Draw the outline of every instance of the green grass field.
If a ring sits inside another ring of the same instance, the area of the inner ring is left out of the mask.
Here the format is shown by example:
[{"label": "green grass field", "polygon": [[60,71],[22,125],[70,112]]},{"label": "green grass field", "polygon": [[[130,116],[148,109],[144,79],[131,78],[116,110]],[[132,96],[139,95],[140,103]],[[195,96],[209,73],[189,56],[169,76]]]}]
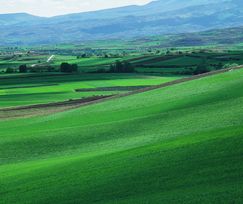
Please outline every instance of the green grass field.
[{"label": "green grass field", "polygon": [[121,93],[119,90],[115,91],[98,91],[94,90],[93,92],[76,92],[75,89],[90,88],[94,88],[120,86],[147,86],[156,85],[173,80],[180,78],[179,76],[165,76],[167,77],[153,75],[135,74],[74,74],[70,75],[51,74],[47,75],[41,74],[27,74],[23,75],[9,75],[0,77],[0,108],[7,107],[26,105],[41,104],[53,102],[63,101],[71,99],[78,99],[83,97],[87,97],[97,95],[111,95]]},{"label": "green grass field", "polygon": [[0,193],[1,197],[0,202],[4,204],[13,203],[20,204],[35,203],[89,203],[119,204],[176,203],[243,203],[243,165],[242,161],[243,149],[243,108],[243,70],[241,69],[175,85],[108,101],[64,112],[30,118],[5,121],[0,121]]}]

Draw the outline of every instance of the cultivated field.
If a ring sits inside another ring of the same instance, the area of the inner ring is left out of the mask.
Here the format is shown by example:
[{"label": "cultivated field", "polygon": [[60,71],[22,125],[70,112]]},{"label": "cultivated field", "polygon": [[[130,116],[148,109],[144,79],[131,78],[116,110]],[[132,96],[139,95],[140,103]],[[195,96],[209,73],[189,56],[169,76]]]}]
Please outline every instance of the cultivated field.
[{"label": "cultivated field", "polygon": [[25,50],[16,50],[3,52],[0,56],[0,73],[8,72],[7,69],[13,69],[13,72],[17,72],[20,65],[27,65],[29,68],[29,72],[59,72],[60,65],[64,62],[77,65],[79,73],[93,73],[97,72],[100,73],[109,72],[111,65],[114,65],[118,61],[125,62],[129,62],[134,69],[134,72],[141,73],[154,73],[166,75],[192,75],[196,68],[202,64],[210,71],[220,69],[229,66],[243,63],[243,51],[240,49],[227,50],[226,48],[210,48],[206,47],[196,48],[182,48],[184,47],[161,49],[153,47],[148,50],[131,50],[127,48],[123,50],[115,48],[108,50],[106,46],[109,46],[105,44],[103,48],[86,49],[78,46],[74,47],[70,45],[66,47],[52,50],[51,48],[40,49],[34,48],[29,48],[32,52]]},{"label": "cultivated field", "polygon": [[[133,74],[122,74],[118,75],[114,74],[91,74],[79,75],[75,74],[69,75],[60,75],[52,74],[48,75],[38,74],[33,75],[29,75],[0,77],[0,108],[7,107],[26,105],[41,104],[51,102],[65,101],[71,99],[78,99],[84,97],[99,95],[111,95],[126,91],[133,90],[132,87],[136,88],[156,85],[180,78],[176,76],[166,77],[149,75]],[[103,89],[106,87],[115,87],[112,89]],[[122,87],[128,87],[128,89],[122,89]]]},{"label": "cultivated field", "polygon": [[177,79],[182,77],[176,76],[168,76],[166,77],[153,75],[135,74],[77,74],[58,74],[54,73],[46,74],[40,74],[4,75],[0,76],[0,119],[8,119],[13,117],[30,116],[50,113],[77,107],[85,102],[96,100],[106,96],[111,96],[149,87]]}]

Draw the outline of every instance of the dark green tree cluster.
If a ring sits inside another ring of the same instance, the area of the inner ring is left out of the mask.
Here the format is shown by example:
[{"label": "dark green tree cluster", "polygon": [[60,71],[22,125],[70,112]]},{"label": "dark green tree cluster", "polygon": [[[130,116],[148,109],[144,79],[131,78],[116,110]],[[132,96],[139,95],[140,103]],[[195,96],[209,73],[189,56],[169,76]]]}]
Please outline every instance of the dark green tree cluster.
[{"label": "dark green tree cluster", "polygon": [[28,70],[26,65],[20,65],[19,68],[19,72],[22,73],[26,73]]},{"label": "dark green tree cluster", "polygon": [[219,70],[224,68],[224,66],[222,62],[218,63],[215,67],[216,70]]},{"label": "dark green tree cluster", "polygon": [[111,65],[110,72],[115,73],[131,73],[135,71],[134,68],[131,63],[124,61],[126,62],[116,61],[116,63]]},{"label": "dark green tree cluster", "polygon": [[82,54],[77,56],[77,59],[85,58],[90,57],[85,53]]},{"label": "dark green tree cluster", "polygon": [[60,67],[60,71],[66,73],[70,73],[79,71],[78,70],[78,65],[76,64],[62,63]]},{"label": "dark green tree cluster", "polygon": [[200,74],[206,73],[211,71],[210,70],[205,59],[198,65],[197,66],[194,72],[195,75]]}]

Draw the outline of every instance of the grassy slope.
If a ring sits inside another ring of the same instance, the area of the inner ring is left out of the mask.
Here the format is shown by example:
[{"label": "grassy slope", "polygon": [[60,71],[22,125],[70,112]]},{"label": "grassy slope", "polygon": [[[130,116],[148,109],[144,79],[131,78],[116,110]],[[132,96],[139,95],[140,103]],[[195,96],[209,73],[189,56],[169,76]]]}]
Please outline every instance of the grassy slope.
[{"label": "grassy slope", "polygon": [[243,147],[243,111],[242,107],[243,99],[243,69],[180,84],[102,103],[44,117],[0,122],[0,150],[1,203],[132,203],[243,203],[243,165],[242,161]]},{"label": "grassy slope", "polygon": [[[56,75],[43,77],[44,76],[36,77],[32,77],[20,78],[16,77],[4,79],[0,81],[0,108],[2,107],[17,106],[35,104],[63,101],[71,99],[78,99],[78,98],[96,95],[109,95],[114,94],[120,91],[107,92],[109,91],[103,92],[102,91],[96,92],[75,92],[74,89],[87,88],[105,87],[118,86],[134,86],[151,85],[155,85],[177,79],[178,77],[165,77],[144,75],[134,74],[125,74],[121,75],[111,74],[95,74],[91,75],[83,74],[78,75],[68,75],[60,76]],[[17,88],[10,88],[15,87]]]}]

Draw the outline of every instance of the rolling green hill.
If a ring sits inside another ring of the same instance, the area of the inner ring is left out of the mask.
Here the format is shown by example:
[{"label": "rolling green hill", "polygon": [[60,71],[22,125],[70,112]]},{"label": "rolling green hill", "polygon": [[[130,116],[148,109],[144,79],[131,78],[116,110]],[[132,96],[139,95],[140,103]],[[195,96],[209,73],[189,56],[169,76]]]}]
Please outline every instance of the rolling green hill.
[{"label": "rolling green hill", "polygon": [[204,78],[108,101],[64,112],[38,117],[0,122],[0,183],[0,203],[95,203],[129,203],[133,204],[158,203],[243,203],[243,165],[242,160],[243,148],[243,90],[243,69],[228,72]]}]

